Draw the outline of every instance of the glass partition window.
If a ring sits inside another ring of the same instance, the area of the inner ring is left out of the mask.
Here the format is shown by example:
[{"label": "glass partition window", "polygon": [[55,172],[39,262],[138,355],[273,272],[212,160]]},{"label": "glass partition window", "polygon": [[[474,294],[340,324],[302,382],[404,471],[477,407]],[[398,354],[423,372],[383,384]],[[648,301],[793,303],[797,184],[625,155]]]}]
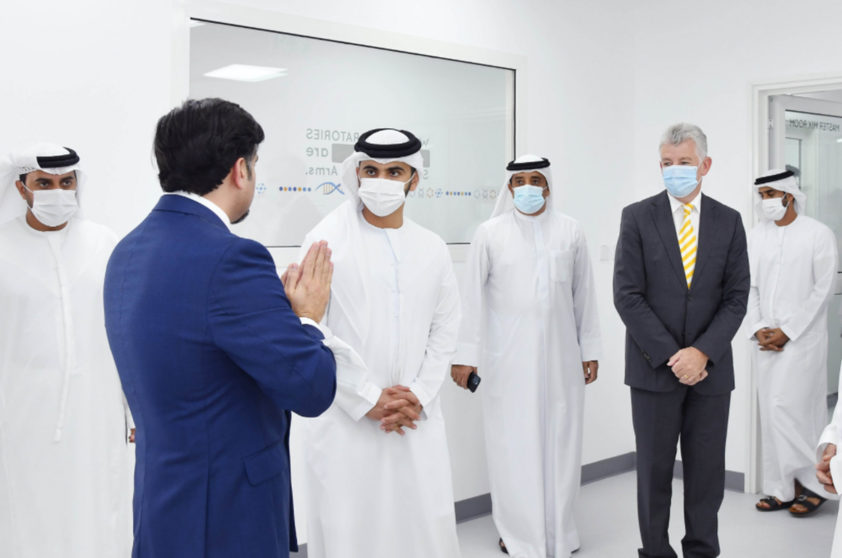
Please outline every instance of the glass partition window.
[{"label": "glass partition window", "polygon": [[389,127],[409,130],[422,140],[424,165],[420,187],[407,197],[406,216],[441,235],[448,244],[469,243],[477,225],[489,218],[503,181],[505,165],[514,154],[514,70],[221,24],[199,23],[190,30],[190,98],[220,97],[241,105],[259,121],[267,134],[257,167],[257,192],[249,218],[235,229],[238,235],[251,238],[271,247],[300,245],[304,237],[322,218],[349,198],[341,176],[342,161],[349,155],[359,135],[372,128]]},{"label": "glass partition window", "polygon": [[[806,214],[829,226],[836,235],[838,248],[842,248],[842,118],[829,115],[819,115],[794,111],[786,111],[786,137],[785,154],[787,167],[795,172],[800,187],[807,195]],[[842,325],[838,311],[841,297],[837,295],[833,299],[828,314],[829,345],[828,350],[828,392],[833,393],[838,392],[840,367],[842,360],[842,341],[840,337]],[[842,260],[838,271],[842,273]],[[842,283],[842,274],[838,280]]]},{"label": "glass partition window", "polygon": [[[828,225],[835,232],[838,246],[842,247],[842,118],[826,115],[816,115],[802,112],[786,111],[786,142],[785,153],[787,167],[792,169],[796,174],[799,186],[807,196],[806,214]],[[842,272],[842,261],[838,271]]]}]

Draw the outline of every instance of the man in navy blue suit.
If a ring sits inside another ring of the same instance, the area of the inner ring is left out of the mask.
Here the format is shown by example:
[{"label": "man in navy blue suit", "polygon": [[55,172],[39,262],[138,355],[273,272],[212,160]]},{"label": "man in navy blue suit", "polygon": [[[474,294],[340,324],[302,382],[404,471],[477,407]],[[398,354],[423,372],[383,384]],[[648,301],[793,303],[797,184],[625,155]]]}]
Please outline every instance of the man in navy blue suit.
[{"label": "man in navy blue suit", "polygon": [[189,100],[159,120],[153,145],[164,195],[150,215],[116,247],[108,265],[104,292],[107,334],[136,426],[137,458],[134,503],[134,558],[287,557],[290,550],[297,550],[291,494],[288,445],[291,411],[313,418],[330,407],[336,390],[336,363],[319,327],[329,298],[332,268],[326,242],[315,243],[301,266],[290,266],[283,285],[267,248],[231,233],[229,226],[245,218],[254,196],[257,148],[264,138],[262,127],[240,106],[219,99]]}]

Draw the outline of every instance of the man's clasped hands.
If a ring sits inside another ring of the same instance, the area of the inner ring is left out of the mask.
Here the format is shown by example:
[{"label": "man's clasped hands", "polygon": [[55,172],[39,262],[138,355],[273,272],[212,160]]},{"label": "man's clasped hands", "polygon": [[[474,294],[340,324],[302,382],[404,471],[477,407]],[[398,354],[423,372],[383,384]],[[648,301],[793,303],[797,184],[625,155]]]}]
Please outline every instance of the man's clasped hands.
[{"label": "man's clasped hands", "polygon": [[396,432],[402,436],[406,435],[403,428],[417,429],[415,422],[420,420],[423,407],[416,396],[408,387],[398,385],[382,390],[378,403],[365,416],[371,420],[379,421],[381,430],[387,433]]},{"label": "man's clasped hands", "polygon": [[[333,273],[332,252],[324,240],[313,244],[301,264],[292,263],[281,277],[282,282],[293,311],[300,317],[311,319],[318,323],[322,321],[330,298],[330,289]],[[369,419],[380,422],[380,428],[386,433],[396,432],[402,436],[406,434],[403,428],[417,429],[415,422],[421,419],[423,407],[414,393],[405,386],[398,385],[382,390],[377,403],[366,415]]]},{"label": "man's clasped hands", "polygon": [[708,362],[708,357],[701,351],[693,347],[689,347],[679,351],[671,357],[667,364],[682,384],[690,386],[693,386],[704,380],[709,375],[706,369]]}]

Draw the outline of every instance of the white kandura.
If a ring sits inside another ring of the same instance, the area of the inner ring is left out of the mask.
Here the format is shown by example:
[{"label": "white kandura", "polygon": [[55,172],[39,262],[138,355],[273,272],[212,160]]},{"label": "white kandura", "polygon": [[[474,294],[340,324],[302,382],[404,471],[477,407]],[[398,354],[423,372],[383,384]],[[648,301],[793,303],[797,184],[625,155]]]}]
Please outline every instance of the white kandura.
[{"label": "white kandura", "polygon": [[[375,159],[359,151],[343,163],[343,185],[350,198],[319,223],[304,239],[301,259],[314,241],[326,240],[331,248],[334,271],[330,303],[323,322],[359,356],[366,370],[356,367],[355,382],[340,382],[334,403],[322,416],[301,421],[305,440],[308,555],[312,558],[364,555],[368,558],[459,558],[449,453],[439,393],[455,351],[461,313],[458,289],[447,247],[441,238],[406,218],[399,229],[384,229],[373,226],[363,218],[357,169],[362,161],[372,159],[379,163],[405,162],[418,171],[424,164],[419,152],[395,159]],[[377,402],[382,390],[397,385],[408,386],[424,407],[421,420],[405,436],[381,431],[379,423],[364,416]],[[370,136],[369,141],[407,141],[401,132],[391,131]]]},{"label": "white kandura", "polygon": [[[834,291],[838,256],[834,234],[827,226],[805,215],[800,215],[790,224],[781,228],[772,221],[759,222],[747,237],[751,272],[751,282],[746,321],[746,333],[752,345],[753,364],[756,370],[763,450],[763,492],[786,502],[794,498],[794,483],[796,479],[813,492],[821,494],[823,490],[816,479],[814,467],[815,448],[822,430],[827,423],[827,352],[828,348],[827,311]],[[782,352],[761,351],[754,334],[762,328],[780,328],[789,338]]]},{"label": "white kandura", "polygon": [[126,442],[127,431],[132,425],[106,335],[104,323],[103,286],[106,265],[118,238],[103,226],[74,217],[62,231],[40,232],[31,228],[22,215],[0,226],[0,373],[0,521],[0,556],[23,558],[58,556],[70,558],[105,558],[130,555],[132,536],[131,509],[131,482],[134,460],[132,447]]},{"label": "white kandura", "polygon": [[461,291],[464,314],[455,364],[476,366],[482,382],[476,394],[482,397],[485,436],[495,524],[511,555],[535,557],[555,556],[567,558],[580,547],[575,512],[580,486],[585,382],[582,362],[600,359],[602,348],[593,275],[584,233],[577,221],[552,209],[553,191],[548,169],[539,169],[547,178],[551,189],[546,212],[534,217],[521,214],[511,205],[511,197],[497,206],[502,211],[479,227],[472,241]]}]

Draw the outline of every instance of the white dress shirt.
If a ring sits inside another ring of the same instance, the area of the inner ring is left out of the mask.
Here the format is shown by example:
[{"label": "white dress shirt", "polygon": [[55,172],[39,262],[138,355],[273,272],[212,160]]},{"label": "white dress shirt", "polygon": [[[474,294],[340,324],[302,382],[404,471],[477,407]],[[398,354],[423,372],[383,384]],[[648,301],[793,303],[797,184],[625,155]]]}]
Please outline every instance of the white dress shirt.
[{"label": "white dress shirt", "polygon": [[[673,196],[668,194],[677,235],[680,239],[680,231],[683,226],[685,217],[684,212],[684,204]],[[699,238],[700,216],[700,212],[702,200],[702,195],[701,192],[690,202],[693,206],[693,210],[691,210],[690,217],[692,226],[696,234],[697,242]]]},{"label": "white dress shirt", "polygon": [[204,206],[214,212],[231,232],[231,222],[229,217],[221,208],[211,201],[194,193],[183,191],[169,193],[166,195],[178,195],[192,200]]}]

